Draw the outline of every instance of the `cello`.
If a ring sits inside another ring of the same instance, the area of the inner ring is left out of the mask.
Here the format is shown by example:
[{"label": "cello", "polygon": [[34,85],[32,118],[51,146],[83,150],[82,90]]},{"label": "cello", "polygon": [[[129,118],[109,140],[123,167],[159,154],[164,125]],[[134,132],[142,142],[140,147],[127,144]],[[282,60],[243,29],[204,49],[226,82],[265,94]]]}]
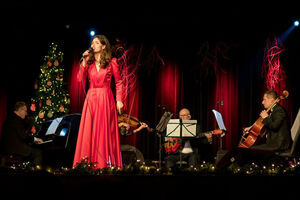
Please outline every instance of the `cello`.
[{"label": "cello", "polygon": [[[243,133],[242,137],[239,144],[239,147],[244,148],[249,148],[254,145],[258,143],[263,137],[265,133],[265,128],[263,122],[262,124],[263,118],[261,117],[259,117],[256,121],[251,127],[249,131],[247,133]],[[269,112],[276,104],[282,100],[287,98],[289,94],[288,91],[284,90],[282,93],[282,96],[276,98],[266,111],[267,112]]]}]

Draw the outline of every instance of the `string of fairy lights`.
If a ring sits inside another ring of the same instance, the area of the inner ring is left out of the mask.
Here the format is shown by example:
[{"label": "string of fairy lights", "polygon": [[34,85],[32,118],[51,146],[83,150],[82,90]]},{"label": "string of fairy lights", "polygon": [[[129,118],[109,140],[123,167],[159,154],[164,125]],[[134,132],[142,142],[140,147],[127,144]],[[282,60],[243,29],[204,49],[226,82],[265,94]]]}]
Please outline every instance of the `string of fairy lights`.
[{"label": "string of fairy lights", "polygon": [[31,98],[31,105],[30,110],[34,116],[35,120],[37,126],[44,122],[61,116],[69,112],[70,99],[69,95],[64,88],[65,85],[63,77],[64,71],[63,64],[63,52],[58,49],[58,45],[56,43],[52,42],[49,47],[48,55],[44,56],[44,62],[40,68],[41,74],[40,72],[39,78],[36,82],[34,86],[36,93],[35,97]]},{"label": "string of fairy lights", "polygon": [[44,171],[44,172],[59,176],[62,175],[104,175],[213,175],[211,176],[220,175],[238,175],[255,176],[259,175],[274,176],[278,175],[279,176],[285,175],[292,176],[300,174],[300,160],[299,158],[292,161],[288,160],[276,162],[266,163],[256,163],[254,162],[240,166],[236,163],[232,163],[232,164],[225,168],[220,169],[210,162],[202,161],[202,163],[196,166],[185,167],[172,169],[170,168],[159,168],[158,166],[151,164],[145,164],[145,162],[141,162],[137,161],[127,165],[122,168],[113,166],[99,169],[95,169],[95,163],[89,162],[89,158],[85,157],[73,168],[63,167],[58,168],[54,168],[47,166],[43,167],[39,166],[34,166],[29,161],[17,164],[13,164],[9,167],[11,171],[9,172],[13,174],[28,172],[37,172]]}]

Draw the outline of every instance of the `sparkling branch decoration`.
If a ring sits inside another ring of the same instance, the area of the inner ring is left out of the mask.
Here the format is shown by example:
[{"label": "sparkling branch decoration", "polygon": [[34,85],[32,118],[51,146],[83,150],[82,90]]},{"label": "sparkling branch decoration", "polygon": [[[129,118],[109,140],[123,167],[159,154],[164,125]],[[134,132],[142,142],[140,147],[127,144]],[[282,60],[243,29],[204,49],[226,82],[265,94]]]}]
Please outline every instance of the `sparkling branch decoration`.
[{"label": "sparkling branch decoration", "polygon": [[13,164],[8,168],[7,173],[16,175],[19,174],[21,175],[33,173],[41,174],[46,173],[58,176],[83,176],[90,175],[94,176],[111,175],[123,175],[162,176],[182,175],[187,176],[222,176],[224,175],[239,176],[299,176],[300,172],[300,159],[298,158],[294,160],[280,160],[268,162],[253,162],[240,166],[234,162],[228,167],[220,169],[216,168],[214,164],[204,161],[196,166],[172,168],[174,169],[162,167],[164,168],[159,168],[156,166],[137,161],[129,164],[121,168],[112,166],[105,168],[95,169],[95,163],[89,161],[88,157],[84,157],[74,168],[63,167],[54,169],[48,166],[44,167],[40,166],[35,166],[31,163],[27,161],[23,163],[17,163]]},{"label": "sparkling branch decoration", "polygon": [[267,41],[267,44],[265,50],[264,56],[263,71],[263,75],[265,76],[265,80],[266,88],[270,90],[274,90],[278,93],[282,92],[286,88],[286,84],[285,79],[286,81],[286,75],[281,62],[280,63],[280,58],[283,51],[285,51],[285,50],[282,43],[281,42],[278,38],[275,38],[273,42]]},{"label": "sparkling branch decoration", "polygon": [[53,42],[49,45],[48,55],[44,57],[44,63],[40,66],[41,73],[36,81],[34,85],[35,96],[31,98],[31,103],[30,108],[31,114],[34,118],[37,128],[45,121],[51,120],[64,115],[69,112],[70,102],[70,96],[64,88],[65,84],[63,78],[64,71],[63,62],[63,52],[59,51],[58,45]]}]

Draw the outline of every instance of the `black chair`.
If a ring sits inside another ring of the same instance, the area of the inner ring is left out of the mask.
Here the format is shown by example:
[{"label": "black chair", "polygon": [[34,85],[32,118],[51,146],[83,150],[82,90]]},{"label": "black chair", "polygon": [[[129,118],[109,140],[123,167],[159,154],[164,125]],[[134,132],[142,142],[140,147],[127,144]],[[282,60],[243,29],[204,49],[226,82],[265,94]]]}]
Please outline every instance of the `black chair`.
[{"label": "black chair", "polygon": [[297,153],[299,152],[297,150],[299,147],[300,146],[296,144],[299,142],[300,128],[300,110],[299,108],[298,113],[291,129],[291,135],[293,142],[291,149],[285,152],[276,152],[276,156],[277,155],[281,157],[285,157],[283,158],[289,159],[293,158],[294,162],[296,162]]}]

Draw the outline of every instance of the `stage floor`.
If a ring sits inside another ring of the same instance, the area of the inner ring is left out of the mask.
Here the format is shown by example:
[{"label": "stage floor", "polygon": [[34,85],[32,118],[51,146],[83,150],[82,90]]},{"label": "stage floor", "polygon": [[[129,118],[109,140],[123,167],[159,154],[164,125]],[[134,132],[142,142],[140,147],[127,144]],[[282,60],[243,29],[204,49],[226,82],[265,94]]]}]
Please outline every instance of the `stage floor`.
[{"label": "stage floor", "polygon": [[255,176],[233,175],[133,175],[60,175],[56,175],[42,171],[39,172],[10,175],[1,173],[0,189],[3,196],[28,198],[37,197],[46,197],[47,199],[58,198],[65,198],[104,199],[102,198],[115,199],[123,198],[130,199],[167,199],[192,198],[196,197],[198,199],[205,197],[228,199],[250,199],[260,197],[268,199],[276,199],[280,196],[284,195],[284,199],[294,198],[297,197],[299,192],[298,187],[299,175],[285,176]]}]

